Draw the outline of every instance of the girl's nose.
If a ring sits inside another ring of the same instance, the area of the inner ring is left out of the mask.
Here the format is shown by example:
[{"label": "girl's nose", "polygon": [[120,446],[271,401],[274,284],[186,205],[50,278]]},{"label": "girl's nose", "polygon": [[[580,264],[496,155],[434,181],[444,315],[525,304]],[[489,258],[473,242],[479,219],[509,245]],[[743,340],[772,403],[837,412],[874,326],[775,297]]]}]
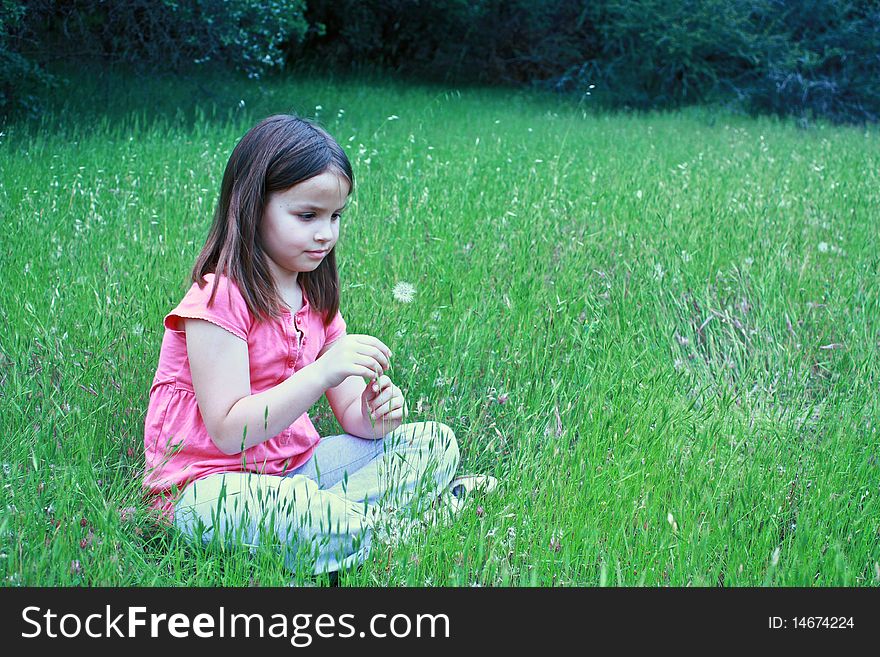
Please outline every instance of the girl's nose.
[{"label": "girl's nose", "polygon": [[315,226],[316,233],[315,234],[315,240],[321,242],[330,241],[333,237],[333,227],[326,222],[321,222],[320,225]]}]

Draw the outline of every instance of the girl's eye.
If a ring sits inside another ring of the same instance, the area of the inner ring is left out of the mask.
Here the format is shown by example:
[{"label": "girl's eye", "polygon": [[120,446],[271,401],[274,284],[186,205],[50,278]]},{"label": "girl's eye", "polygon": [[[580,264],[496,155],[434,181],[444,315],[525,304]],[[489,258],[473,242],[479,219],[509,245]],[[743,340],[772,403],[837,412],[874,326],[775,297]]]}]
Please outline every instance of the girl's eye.
[{"label": "girl's eye", "polygon": [[[312,213],[300,213],[295,216],[304,221],[311,221],[316,216]],[[341,219],[341,213],[334,213],[331,217],[332,221],[337,221]]]}]

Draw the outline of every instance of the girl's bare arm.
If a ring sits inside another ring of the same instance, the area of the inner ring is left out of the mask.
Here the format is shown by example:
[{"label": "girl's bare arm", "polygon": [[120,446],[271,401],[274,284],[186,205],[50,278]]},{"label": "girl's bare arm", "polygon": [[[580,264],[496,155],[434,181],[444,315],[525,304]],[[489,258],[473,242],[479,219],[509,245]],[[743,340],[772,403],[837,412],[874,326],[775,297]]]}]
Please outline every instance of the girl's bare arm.
[{"label": "girl's bare arm", "polygon": [[278,434],[289,426],[319,399],[327,387],[321,367],[313,363],[302,368],[277,386],[257,394],[251,394],[247,343],[218,326],[204,320],[186,319],[185,324],[186,342],[195,393],[199,408],[209,434],[219,450],[226,454],[237,454]]}]

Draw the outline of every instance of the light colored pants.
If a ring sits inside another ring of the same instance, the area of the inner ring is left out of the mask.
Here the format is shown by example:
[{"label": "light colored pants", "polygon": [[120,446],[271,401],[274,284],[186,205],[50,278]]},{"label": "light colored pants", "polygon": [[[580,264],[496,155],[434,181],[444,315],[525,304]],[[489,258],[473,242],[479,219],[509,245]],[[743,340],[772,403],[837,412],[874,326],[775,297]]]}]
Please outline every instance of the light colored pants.
[{"label": "light colored pants", "polygon": [[175,506],[175,524],[183,533],[207,543],[215,536],[225,544],[239,544],[252,547],[268,541],[277,541],[284,555],[286,565],[292,571],[320,573],[336,571],[361,563],[369,553],[372,529],[388,515],[407,513],[418,514],[449,486],[459,462],[459,450],[454,433],[448,426],[433,421],[402,425],[379,440],[366,440],[345,433],[321,439],[309,461],[284,476],[241,472],[211,475],[193,482],[184,489]]}]

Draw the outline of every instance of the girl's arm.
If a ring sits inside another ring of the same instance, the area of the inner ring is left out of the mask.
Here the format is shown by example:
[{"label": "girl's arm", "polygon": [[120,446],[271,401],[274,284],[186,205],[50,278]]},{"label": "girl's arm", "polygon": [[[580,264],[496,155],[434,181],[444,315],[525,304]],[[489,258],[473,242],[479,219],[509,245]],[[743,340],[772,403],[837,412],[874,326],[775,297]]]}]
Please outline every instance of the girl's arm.
[{"label": "girl's arm", "polygon": [[220,451],[226,454],[237,454],[278,434],[289,426],[318,400],[328,386],[322,368],[313,363],[302,368],[277,386],[257,394],[251,394],[247,343],[211,322],[195,319],[186,319],[185,326],[187,350],[197,402],[208,432]]}]

